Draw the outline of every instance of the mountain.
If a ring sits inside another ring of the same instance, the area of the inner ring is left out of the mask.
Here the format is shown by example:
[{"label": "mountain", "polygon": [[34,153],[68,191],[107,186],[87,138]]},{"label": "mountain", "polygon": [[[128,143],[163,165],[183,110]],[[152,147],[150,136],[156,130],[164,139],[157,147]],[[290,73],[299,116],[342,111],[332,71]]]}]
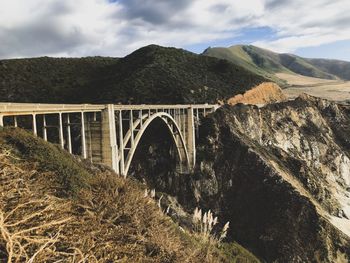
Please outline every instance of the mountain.
[{"label": "mountain", "polygon": [[[208,56],[226,59],[237,65],[239,65],[257,74],[276,81],[275,73],[283,73],[298,74],[306,76],[324,79],[339,79],[350,80],[350,62],[324,59],[310,59],[301,57],[291,54],[281,54],[277,53],[251,45],[238,45],[226,48],[209,48],[204,51],[203,54]],[[280,84],[282,80],[276,80]]]},{"label": "mountain", "polygon": [[340,78],[346,80],[350,80],[350,62],[337,60],[321,59],[305,59],[311,64],[326,72],[328,72],[339,77]]},{"label": "mountain", "polygon": [[251,71],[222,59],[199,55],[180,49],[163,47],[151,45],[142,48],[123,58],[108,58],[100,57],[78,58],[50,58],[46,57],[40,58],[5,60],[0,60],[0,101],[34,102],[71,103],[172,103],[215,103],[219,100],[224,100],[237,94],[241,93],[266,80],[263,76],[258,75]]}]

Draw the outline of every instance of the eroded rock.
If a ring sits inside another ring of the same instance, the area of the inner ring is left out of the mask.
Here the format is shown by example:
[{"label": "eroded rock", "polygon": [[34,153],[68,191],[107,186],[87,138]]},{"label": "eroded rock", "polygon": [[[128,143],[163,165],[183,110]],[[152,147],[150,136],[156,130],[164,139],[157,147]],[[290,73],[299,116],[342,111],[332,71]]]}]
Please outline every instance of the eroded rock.
[{"label": "eroded rock", "polygon": [[[350,254],[350,199],[348,194],[350,166],[349,157],[350,115],[348,109],[327,101],[304,95],[294,101],[272,104],[262,108],[244,105],[224,106],[204,121],[202,128],[202,138],[198,150],[198,166],[193,184],[199,194],[199,205],[210,207],[223,218],[231,222],[230,237],[236,239],[263,259],[269,262],[348,262]],[[217,181],[215,191],[207,192],[208,178]]]}]

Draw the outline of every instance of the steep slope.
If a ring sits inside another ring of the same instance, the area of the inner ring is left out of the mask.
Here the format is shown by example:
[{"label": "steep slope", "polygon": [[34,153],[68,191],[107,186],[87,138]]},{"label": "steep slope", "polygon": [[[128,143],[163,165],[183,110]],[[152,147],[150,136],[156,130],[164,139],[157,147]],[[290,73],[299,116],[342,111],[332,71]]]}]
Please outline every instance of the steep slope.
[{"label": "steep slope", "polygon": [[0,61],[0,101],[33,102],[82,103],[158,103],[213,103],[243,92],[251,87],[263,82],[264,78],[244,69],[225,60],[197,55],[183,50],[152,45],[140,49],[122,59],[108,58],[84,58],[80,59],[60,58],[45,58],[6,60]]},{"label": "steep slope", "polygon": [[311,77],[327,79],[336,79],[338,78],[348,80],[350,76],[350,62],[324,59],[310,59],[304,58],[291,54],[280,54],[264,49],[250,45],[239,46],[234,46],[227,48],[209,48],[202,54],[214,57],[226,59],[232,62],[242,66],[256,73],[271,79],[271,74],[278,73],[294,73]]},{"label": "steep slope", "polygon": [[198,203],[212,208],[216,212],[221,210],[221,215],[233,224],[229,236],[236,238],[255,253],[268,262],[349,262],[350,254],[350,199],[349,195],[350,183],[350,147],[348,136],[350,129],[350,113],[349,109],[327,101],[304,95],[296,100],[269,105],[263,108],[241,105],[223,107],[209,117],[202,125],[202,138],[198,150],[198,167],[192,185]]},{"label": "steep slope", "polygon": [[239,262],[259,262],[255,257],[238,245],[230,244],[230,250],[224,251],[223,246],[219,248],[213,243],[208,243],[187,232],[182,231],[158,207],[155,200],[144,196],[144,186],[134,180],[121,178],[103,166],[94,166],[70,155],[56,146],[45,142],[22,130],[16,129],[0,129],[0,262],[8,262],[115,262]]},{"label": "steep slope", "polygon": [[250,104],[256,104],[254,105],[260,104],[264,105],[265,104],[279,102],[287,100],[287,98],[283,93],[283,92],[280,87],[276,84],[271,82],[267,82],[259,85],[247,91],[243,94],[240,94],[228,99],[227,103],[230,105],[234,105],[239,103]]}]

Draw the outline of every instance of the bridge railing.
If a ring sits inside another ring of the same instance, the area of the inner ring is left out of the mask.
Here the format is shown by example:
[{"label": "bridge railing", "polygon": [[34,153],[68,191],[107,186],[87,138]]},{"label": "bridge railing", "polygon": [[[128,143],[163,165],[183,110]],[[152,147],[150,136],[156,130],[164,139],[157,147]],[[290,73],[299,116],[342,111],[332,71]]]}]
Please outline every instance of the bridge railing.
[{"label": "bridge railing", "polygon": [[[121,174],[126,174],[137,145],[138,133],[140,137],[146,128],[147,119],[152,120],[156,117],[164,120],[175,141],[183,161],[187,160],[188,166],[193,167],[195,160],[195,138],[198,133],[200,119],[217,109],[219,105],[203,104],[153,105],[143,104],[139,105],[101,104],[66,104],[0,103],[0,126],[13,126],[31,129],[35,135],[41,136],[45,141],[50,141],[50,133],[56,134],[54,142],[59,143],[62,148],[74,154],[81,154],[83,158],[88,158],[92,161],[105,163]],[[73,140],[73,135],[81,140],[80,146],[73,147],[77,140]]]}]

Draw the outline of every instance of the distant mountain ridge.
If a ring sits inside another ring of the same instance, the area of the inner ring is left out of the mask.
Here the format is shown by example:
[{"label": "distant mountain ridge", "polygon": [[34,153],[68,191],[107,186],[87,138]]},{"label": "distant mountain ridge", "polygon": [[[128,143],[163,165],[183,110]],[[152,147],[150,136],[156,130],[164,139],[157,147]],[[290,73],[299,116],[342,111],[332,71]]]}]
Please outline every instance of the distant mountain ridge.
[{"label": "distant mountain ridge", "polygon": [[[237,65],[239,65],[257,74],[276,81],[275,73],[283,73],[298,74],[311,77],[326,79],[337,79],[350,80],[350,62],[326,59],[313,59],[305,58],[292,54],[281,54],[277,53],[251,45],[237,45],[232,47],[224,48],[218,47],[206,49],[203,53],[203,55],[219,58],[226,59]],[[281,85],[281,80],[277,80]]]},{"label": "distant mountain ridge", "polygon": [[19,102],[82,103],[120,103],[127,104],[150,103],[165,104],[188,103],[215,103],[219,100],[225,100],[265,81],[265,78],[239,65],[231,63],[226,60],[199,55],[180,49],[151,45],[139,49],[124,58],[93,57],[83,58],[51,58],[47,57],[22,59],[0,60],[0,101]]}]

